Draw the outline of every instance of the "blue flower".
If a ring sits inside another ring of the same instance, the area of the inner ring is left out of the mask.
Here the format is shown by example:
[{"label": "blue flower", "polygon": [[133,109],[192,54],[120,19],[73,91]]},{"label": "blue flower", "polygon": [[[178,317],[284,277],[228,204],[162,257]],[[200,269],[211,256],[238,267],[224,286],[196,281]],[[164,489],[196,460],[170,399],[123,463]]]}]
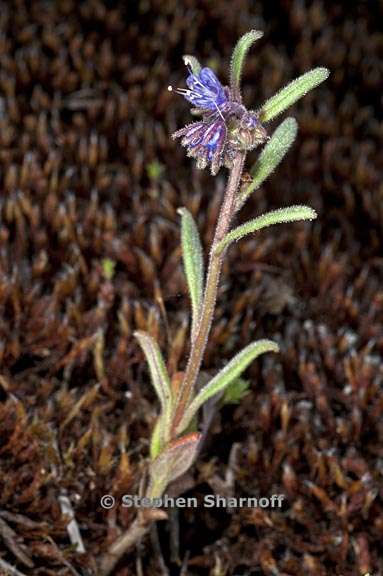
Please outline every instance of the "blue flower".
[{"label": "blue flower", "polygon": [[186,80],[186,83],[189,89],[175,89],[175,91],[181,95],[195,106],[200,109],[208,111],[217,111],[221,105],[227,102],[228,98],[227,93],[212,70],[207,67],[205,67],[200,70],[199,74],[195,74],[190,71],[189,75]]},{"label": "blue flower", "polygon": [[[187,89],[176,88],[175,92],[181,95],[194,106],[194,112],[202,116],[201,120],[188,125],[172,134],[173,138],[182,137],[181,144],[186,147],[188,156],[195,157],[198,168],[204,168],[210,163],[212,175],[216,175],[222,165],[230,168],[235,157],[239,150],[250,150],[266,140],[266,132],[260,122],[257,114],[253,112],[248,112],[241,102],[233,95],[228,87],[222,85],[212,70],[205,66],[197,73],[193,73],[189,67],[189,74],[186,80]],[[174,90],[170,86],[168,90]]]}]

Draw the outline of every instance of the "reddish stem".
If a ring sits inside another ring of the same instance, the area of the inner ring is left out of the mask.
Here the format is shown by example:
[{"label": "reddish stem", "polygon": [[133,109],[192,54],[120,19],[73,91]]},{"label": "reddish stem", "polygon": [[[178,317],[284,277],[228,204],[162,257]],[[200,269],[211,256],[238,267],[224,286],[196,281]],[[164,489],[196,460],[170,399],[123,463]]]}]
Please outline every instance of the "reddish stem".
[{"label": "reddish stem", "polygon": [[179,390],[176,403],[176,408],[172,426],[172,435],[177,435],[177,427],[191,398],[196,381],[198,377],[214,314],[219,281],[223,263],[224,251],[220,254],[215,253],[216,246],[228,233],[235,210],[237,193],[240,183],[246,152],[240,152],[234,161],[229,177],[215,232],[211,249],[202,309],[195,337],[192,343],[191,351],[184,378]]}]

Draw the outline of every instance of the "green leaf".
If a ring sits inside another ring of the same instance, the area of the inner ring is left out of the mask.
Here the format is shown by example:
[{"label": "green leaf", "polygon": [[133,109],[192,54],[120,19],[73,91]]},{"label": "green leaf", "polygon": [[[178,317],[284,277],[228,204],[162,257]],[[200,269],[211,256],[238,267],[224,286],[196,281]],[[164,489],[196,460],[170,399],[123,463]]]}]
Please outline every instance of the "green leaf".
[{"label": "green leaf", "polygon": [[169,483],[173,481],[186,472],[192,464],[196,454],[201,437],[200,433],[193,432],[182,437],[172,442],[151,462],[150,469],[150,483],[148,493],[151,498],[157,498],[161,496]]},{"label": "green leaf", "polygon": [[317,216],[316,212],[310,207],[297,205],[285,208],[281,208],[262,215],[236,228],[226,235],[224,239],[216,246],[216,253],[219,254],[230,244],[234,241],[237,241],[246,235],[262,229],[271,225],[288,222],[304,220],[314,220]]},{"label": "green leaf", "polygon": [[230,82],[231,88],[235,91],[240,91],[240,83],[244,61],[248,51],[253,43],[257,40],[263,36],[263,31],[251,30],[240,38],[235,47],[233,53],[231,63],[231,69]]},{"label": "green leaf", "polygon": [[204,267],[203,262],[202,248],[197,227],[191,214],[186,208],[182,208],[177,210],[181,217],[181,227],[182,247],[184,268],[192,304],[192,333],[194,334],[198,323],[201,307],[203,288]]},{"label": "green leaf", "polygon": [[267,122],[273,119],[322,82],[328,78],[329,74],[329,69],[322,67],[318,67],[306,73],[289,83],[286,87],[282,88],[279,92],[264,103],[259,112],[261,121],[263,122]]},{"label": "green leaf", "polygon": [[242,378],[237,378],[231,382],[227,387],[225,391],[224,395],[221,401],[222,405],[231,404],[238,404],[246,394],[249,391],[250,382]]},{"label": "green leaf", "polygon": [[178,433],[181,433],[188,425],[193,416],[204,403],[211,397],[224,390],[230,385],[232,381],[239,377],[252,361],[258,356],[266,352],[278,352],[279,348],[277,344],[272,341],[264,339],[253,343],[249,345],[232,359],[211,381],[202,388],[186,410],[184,415],[179,425]]},{"label": "green leaf", "polygon": [[193,74],[198,75],[201,69],[201,66],[197,58],[191,55],[184,55],[183,58],[184,62],[186,66],[190,66],[191,69]]},{"label": "green leaf", "polygon": [[164,438],[166,434],[164,427],[164,420],[161,414],[157,420],[153,429],[150,444],[150,456],[151,460],[154,460],[162,450],[164,443]]},{"label": "green leaf", "polygon": [[263,149],[260,155],[251,171],[252,181],[240,196],[240,207],[252,193],[261,186],[261,185],[275,169],[284,157],[296,138],[298,126],[296,120],[289,117],[284,120],[277,128],[269,141]]},{"label": "green leaf", "polygon": [[152,382],[161,404],[164,413],[168,415],[171,407],[172,399],[171,385],[165,364],[159,347],[155,340],[148,334],[142,331],[137,331],[133,334],[137,339],[144,353],[148,363]]}]

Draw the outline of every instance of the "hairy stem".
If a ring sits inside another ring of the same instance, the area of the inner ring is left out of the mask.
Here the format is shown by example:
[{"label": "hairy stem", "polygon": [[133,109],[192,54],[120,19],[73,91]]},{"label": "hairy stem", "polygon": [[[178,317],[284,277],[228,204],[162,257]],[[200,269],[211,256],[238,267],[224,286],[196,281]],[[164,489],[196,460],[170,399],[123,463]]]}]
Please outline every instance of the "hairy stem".
[{"label": "hairy stem", "polygon": [[[230,173],[211,248],[205,289],[201,313],[195,336],[192,341],[191,351],[184,378],[177,399],[177,406],[173,422],[173,432],[176,436],[176,428],[182,416],[192,394],[199,372],[206,346],[213,318],[220,276],[225,252],[215,255],[215,248],[228,232],[235,210],[237,193],[240,183],[246,153],[244,152],[238,155],[234,162]],[[145,519],[139,516],[135,519],[129,529],[114,542],[101,560],[100,569],[100,576],[108,576],[112,571],[120,558],[139,541],[142,537],[148,533],[153,522],[159,519],[155,510],[148,510]],[[147,497],[154,497],[151,493],[147,493]]]},{"label": "hairy stem", "polygon": [[201,312],[195,337],[192,342],[191,351],[184,378],[178,394],[172,432],[176,435],[176,429],[189,402],[197,379],[206,347],[213,318],[220,276],[223,262],[224,252],[219,255],[215,253],[215,248],[228,232],[235,210],[237,193],[240,183],[246,152],[240,152],[234,162],[229,177],[211,248],[206,283]]}]

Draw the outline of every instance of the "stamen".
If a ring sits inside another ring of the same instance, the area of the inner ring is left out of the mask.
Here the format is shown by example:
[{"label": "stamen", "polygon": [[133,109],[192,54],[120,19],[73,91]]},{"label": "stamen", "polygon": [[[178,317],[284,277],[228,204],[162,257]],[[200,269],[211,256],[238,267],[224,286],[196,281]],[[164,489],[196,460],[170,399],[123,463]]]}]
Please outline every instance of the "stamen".
[{"label": "stamen", "polygon": [[190,89],[185,89],[176,87],[174,88],[173,86],[169,85],[167,89],[171,92],[173,91],[178,94],[183,95],[187,94],[188,95],[194,94],[193,93],[193,91],[188,90]]},{"label": "stamen", "polygon": [[219,114],[224,122],[225,122],[225,119],[220,110],[216,102],[213,99],[213,102],[215,106],[216,107]]}]

